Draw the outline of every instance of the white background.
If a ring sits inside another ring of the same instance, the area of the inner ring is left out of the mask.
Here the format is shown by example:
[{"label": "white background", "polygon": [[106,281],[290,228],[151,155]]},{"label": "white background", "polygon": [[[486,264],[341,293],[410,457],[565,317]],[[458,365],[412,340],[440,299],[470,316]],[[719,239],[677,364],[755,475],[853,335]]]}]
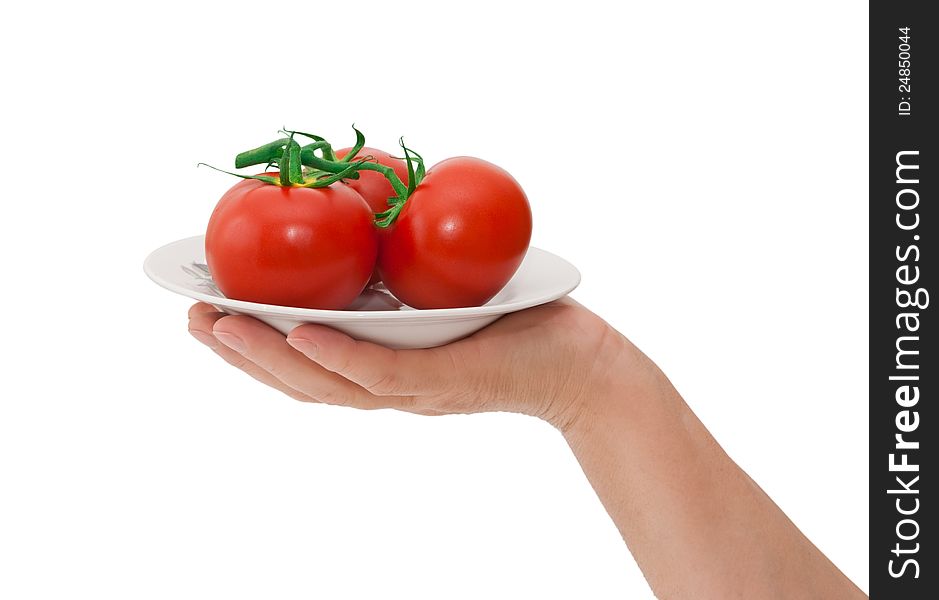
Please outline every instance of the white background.
[{"label": "white background", "polygon": [[720,442],[813,541],[865,590],[868,576],[867,371],[867,7],[858,2],[720,3],[493,3],[167,3],[14,3],[0,19],[0,54],[6,87],[2,103],[2,380],[0,384],[0,598],[651,598],[643,578],[558,433],[538,421],[510,415],[428,418],[382,411],[371,413],[293,402],[229,368],[185,333],[188,301],[157,288],[142,274],[141,261],[155,246],[203,231],[212,206],[233,179],[195,164],[228,165],[236,152],[274,138],[280,126],[317,131],[342,143],[354,121],[375,145],[392,149],[400,134],[432,163],[458,153],[480,156],[509,169],[528,191],[535,215],[534,243],[570,259],[584,274],[575,297],[616,326],[659,363]]}]

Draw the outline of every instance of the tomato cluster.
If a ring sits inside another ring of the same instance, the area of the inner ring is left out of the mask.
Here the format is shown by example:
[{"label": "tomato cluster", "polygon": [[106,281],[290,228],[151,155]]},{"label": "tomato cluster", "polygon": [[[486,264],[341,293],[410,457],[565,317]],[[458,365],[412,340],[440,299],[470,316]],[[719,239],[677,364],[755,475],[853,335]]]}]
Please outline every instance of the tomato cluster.
[{"label": "tomato cluster", "polygon": [[[508,172],[482,159],[467,157],[449,158],[426,170],[422,157],[402,144],[403,159],[364,145],[364,137],[356,129],[356,145],[336,151],[321,136],[286,131],[289,136],[237,156],[236,168],[267,163],[268,169],[260,175],[246,176],[223,195],[210,218],[205,239],[206,259],[216,285],[229,298],[279,305],[338,310],[348,306],[367,286],[380,280],[399,301],[418,309],[476,306],[486,303],[505,286],[524,258],[530,241],[532,221],[528,200],[520,185]],[[302,147],[295,138],[303,136],[314,140]]]}]

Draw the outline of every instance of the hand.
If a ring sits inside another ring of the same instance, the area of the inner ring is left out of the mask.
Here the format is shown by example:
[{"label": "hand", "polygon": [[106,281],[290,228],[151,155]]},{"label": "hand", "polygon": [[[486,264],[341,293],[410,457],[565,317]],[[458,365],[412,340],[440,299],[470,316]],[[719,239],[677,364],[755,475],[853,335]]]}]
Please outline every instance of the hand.
[{"label": "hand", "polygon": [[210,305],[198,303],[190,311],[189,331],[228,362],[266,384],[300,400],[369,409],[392,408],[427,415],[497,411],[517,412],[542,418],[563,430],[569,429],[584,410],[586,402],[607,379],[610,363],[625,351],[640,355],[624,338],[594,314],[572,300],[566,299],[506,316],[468,338],[441,347],[423,350],[393,350],[371,343],[358,341],[326,326],[306,325],[295,328],[287,337],[253,318],[216,312]]},{"label": "hand", "polygon": [[286,336],[250,317],[226,315],[203,303],[190,309],[189,331],[231,364],[295,399],[371,409],[391,408],[429,415],[491,411],[512,411],[543,418],[561,430],[658,597],[667,598],[788,597],[863,598],[864,594],[831,564],[733,461],[727,456],[657,367],[625,338],[576,302],[567,299],[506,316],[464,340],[427,350],[395,350],[356,340],[326,326],[302,325]]}]

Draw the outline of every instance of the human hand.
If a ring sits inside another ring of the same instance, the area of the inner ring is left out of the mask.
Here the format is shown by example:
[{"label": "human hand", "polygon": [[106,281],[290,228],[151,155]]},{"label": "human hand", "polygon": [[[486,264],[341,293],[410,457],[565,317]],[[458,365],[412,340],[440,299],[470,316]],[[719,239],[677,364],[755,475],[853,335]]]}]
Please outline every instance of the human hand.
[{"label": "human hand", "polygon": [[300,400],[369,409],[392,408],[427,415],[509,410],[542,418],[561,430],[658,598],[795,597],[864,598],[864,594],[835,567],[724,452],[654,364],[601,319],[569,298],[506,316],[468,338],[441,347],[422,350],[395,350],[356,340],[322,325],[302,325],[286,336],[250,317],[223,314],[206,304],[196,304],[190,311],[189,331],[227,361],[266,384]]},{"label": "human hand", "polygon": [[392,350],[372,343],[357,341],[331,328],[313,324],[297,327],[287,337],[251,317],[223,314],[207,304],[198,303],[189,310],[189,329],[195,338],[210,347],[226,361],[264,383],[300,400],[367,409],[392,408],[427,415],[497,411],[519,412],[544,419],[563,431],[569,429],[583,411],[586,402],[607,378],[611,361],[633,347],[600,318],[569,298],[509,315],[467,338],[438,348],[418,350]]}]

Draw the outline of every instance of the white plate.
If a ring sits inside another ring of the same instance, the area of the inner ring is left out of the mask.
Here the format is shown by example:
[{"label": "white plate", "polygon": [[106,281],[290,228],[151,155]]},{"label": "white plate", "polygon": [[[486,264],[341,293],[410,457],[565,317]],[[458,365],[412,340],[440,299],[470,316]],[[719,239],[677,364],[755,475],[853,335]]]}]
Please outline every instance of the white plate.
[{"label": "white plate", "polygon": [[262,304],[225,298],[215,286],[205,265],[204,236],[196,236],[171,243],[152,252],[144,262],[144,271],[155,283],[169,290],[212,305],[225,313],[251,315],[285,334],[303,323],[319,323],[338,329],[357,339],[370,341],[394,348],[424,348],[442,345],[466,336],[484,327],[502,315],[550,302],[566,295],[580,283],[580,274],[574,266],[554,254],[532,247],[510,282],[488,303],[479,307],[416,310],[401,304],[380,285],[366,290],[347,310],[322,310]]}]

